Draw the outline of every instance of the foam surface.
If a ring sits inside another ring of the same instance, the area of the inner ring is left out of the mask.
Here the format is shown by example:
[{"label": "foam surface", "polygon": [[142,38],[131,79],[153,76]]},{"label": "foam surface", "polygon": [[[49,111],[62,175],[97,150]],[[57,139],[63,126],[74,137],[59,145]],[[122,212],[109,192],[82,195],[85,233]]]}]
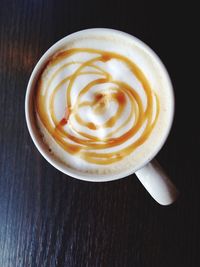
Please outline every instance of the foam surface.
[{"label": "foam surface", "polygon": [[[110,36],[97,35],[96,37],[94,33],[86,36],[81,36],[65,44],[62,50],[67,50],[73,48],[87,48],[98,49],[110,52],[114,52],[127,57],[137,65],[142,70],[148,81],[153,91],[158,96],[160,109],[158,119],[154,128],[151,134],[145,143],[138,147],[129,155],[120,161],[105,165],[101,165],[89,162],[75,154],[71,154],[64,150],[55,140],[46,128],[37,113],[37,119],[39,127],[44,137],[44,141],[51,149],[53,154],[68,166],[81,171],[93,173],[114,173],[120,170],[136,166],[143,160],[148,159],[148,157],[159,144],[166,132],[170,119],[172,107],[170,100],[170,93],[167,87],[166,89],[164,77],[156,64],[152,58],[130,40],[116,35]],[[99,106],[87,106],[79,107],[76,111],[80,118],[86,122],[95,124],[98,128],[96,131],[78,123],[73,112],[70,114],[68,123],[62,128],[67,132],[76,137],[80,137],[78,133],[81,132],[88,134],[103,140],[110,134],[110,138],[115,138],[124,134],[130,130],[136,119],[136,115],[131,113],[131,105],[128,94],[126,97],[126,104],[122,113],[116,122],[112,127],[100,127],[116,114],[119,104],[112,100],[114,99],[109,100],[109,96],[118,90],[118,86],[111,82],[109,82],[93,85],[81,98],[81,103],[88,101],[93,101],[96,95],[100,93],[104,95],[107,100],[103,112],[98,112]],[[45,103],[49,119],[53,127],[57,127],[51,117],[50,106],[52,92],[59,86],[59,90],[56,92],[53,104],[56,120],[61,121],[65,115],[67,105],[66,90],[70,82],[66,78],[76,72],[80,65],[87,61],[100,56],[97,54],[92,54],[85,52],[81,52],[70,56],[53,65],[49,64],[46,68],[41,77],[42,81],[42,86],[41,90],[42,94],[46,96]],[[147,106],[147,100],[143,86],[134,73],[132,73],[126,64],[116,59],[112,59],[105,62],[97,61],[94,64],[110,74],[113,80],[124,82],[134,89],[140,97],[144,110]],[[87,67],[81,71],[86,73],[78,76],[75,80],[70,94],[72,109],[76,107],[77,99],[81,91],[90,83],[105,76],[101,71],[92,67]],[[101,153],[117,152],[121,149],[128,147],[140,137],[145,127],[145,123],[137,133],[123,143],[117,146],[102,149]],[[128,118],[131,114],[131,120],[118,131],[116,131]],[[59,84],[65,79],[66,80],[60,87]],[[81,137],[82,139],[87,141],[87,137]],[[154,102],[153,109],[157,108]],[[67,141],[73,143],[72,139]],[[68,66],[70,62],[75,62]],[[65,64],[67,66],[62,68]]]}]

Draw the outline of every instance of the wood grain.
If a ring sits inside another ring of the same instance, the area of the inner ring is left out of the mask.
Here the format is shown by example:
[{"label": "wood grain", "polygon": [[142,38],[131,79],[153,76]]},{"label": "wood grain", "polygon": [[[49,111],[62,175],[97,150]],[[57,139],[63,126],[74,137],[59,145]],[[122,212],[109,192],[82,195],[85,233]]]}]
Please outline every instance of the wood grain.
[{"label": "wood grain", "polygon": [[[66,267],[127,267],[137,266],[160,267],[199,266],[200,260],[199,254],[200,244],[199,220],[200,202],[199,188],[200,184],[199,154],[200,144],[200,130],[198,113],[199,103],[198,93],[199,75],[192,66],[196,58],[196,24],[195,7],[191,5],[176,7],[168,2],[110,0],[112,1],[73,0],[50,1],[40,0],[20,1],[1,0],[0,17],[0,149],[0,267]],[[106,183],[92,183],[79,181],[62,174],[49,165],[36,150],[27,131],[24,114],[24,100],[28,79],[35,64],[48,47],[65,35],[78,30],[93,27],[111,27],[128,32],[138,37],[150,45],[159,55],[166,65],[172,78],[175,90],[176,102],[176,115],[172,131],[166,144],[157,157],[180,189],[181,195],[178,201],[170,207],[162,207],[155,203],[133,175],[118,181]]]}]

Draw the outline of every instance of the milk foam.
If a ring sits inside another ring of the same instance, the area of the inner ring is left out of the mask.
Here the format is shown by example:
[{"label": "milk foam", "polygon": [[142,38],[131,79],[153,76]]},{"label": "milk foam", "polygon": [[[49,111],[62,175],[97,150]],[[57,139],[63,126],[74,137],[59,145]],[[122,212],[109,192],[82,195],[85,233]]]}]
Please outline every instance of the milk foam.
[{"label": "milk foam", "polygon": [[[157,94],[160,105],[160,109],[157,122],[149,138],[131,154],[118,162],[107,165],[101,165],[85,161],[84,159],[66,152],[54,139],[45,127],[37,112],[37,119],[38,125],[43,135],[44,142],[48,145],[54,155],[68,166],[83,172],[96,173],[114,173],[130,167],[135,168],[142,160],[147,159],[153,149],[160,143],[165,133],[165,128],[168,124],[172,107],[170,100],[170,94],[169,90],[165,90],[165,83],[164,79],[158,70],[158,67],[148,54],[128,39],[116,35],[110,36],[105,36],[89,34],[86,36],[81,36],[69,42],[58,52],[67,50],[73,48],[87,48],[98,49],[110,52],[114,52],[125,56],[134,62],[142,70],[150,84],[153,91]],[[104,123],[116,113],[118,106],[114,101],[110,101],[104,113],[100,114],[94,112],[93,107],[83,107],[78,109],[78,114],[80,118],[87,122],[91,122],[100,127],[99,130],[93,130],[78,124],[73,114],[69,116],[69,123],[63,127],[65,131],[75,136],[79,137],[78,131],[103,139],[110,133],[120,127],[129,116],[131,112],[131,106],[128,98],[126,95],[126,105],[119,119],[113,127],[109,128],[105,128],[100,126]],[[41,77],[42,81],[42,86],[41,90],[42,94],[46,94],[46,105],[49,119],[55,128],[54,122],[52,121],[49,107],[51,94],[61,81],[74,73],[79,68],[81,63],[99,56],[96,54],[92,54],[85,52],[81,52],[70,56],[54,65],[49,64],[44,71]],[[143,86],[136,76],[130,70],[126,65],[119,60],[114,59],[104,62],[98,61],[93,65],[100,67],[111,75],[113,79],[124,82],[134,88],[140,97],[145,110],[147,101]],[[97,72],[93,74],[85,74],[78,77],[74,82],[71,97],[72,107],[76,105],[77,96],[85,86],[92,81],[103,77],[102,73],[90,67],[86,67],[83,72]],[[69,81],[65,81],[55,96],[54,107],[56,119],[61,121],[66,111],[66,88],[69,84]],[[95,94],[100,92],[108,96],[117,90],[117,85],[112,83],[104,83],[93,86],[82,98],[81,102],[94,100]],[[127,147],[141,136],[145,125],[131,138],[117,147],[113,147],[102,149],[100,153],[109,152],[116,152],[120,149]],[[112,136],[114,138],[120,136],[128,131],[136,118],[134,114],[129,123]],[[55,74],[61,67],[70,62],[81,62],[72,64]],[[50,85],[49,84],[49,79],[52,79]],[[73,143],[72,139],[67,141]],[[87,138],[81,137],[85,139],[87,142]]]}]

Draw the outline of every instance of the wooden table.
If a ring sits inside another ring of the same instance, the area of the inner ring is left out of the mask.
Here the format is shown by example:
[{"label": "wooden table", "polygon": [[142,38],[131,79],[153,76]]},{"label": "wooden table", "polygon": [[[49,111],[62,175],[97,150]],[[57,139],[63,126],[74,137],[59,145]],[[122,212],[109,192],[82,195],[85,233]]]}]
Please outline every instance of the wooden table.
[{"label": "wooden table", "polygon": [[[199,95],[199,66],[196,71],[193,62],[197,61],[196,38],[197,34],[195,8],[192,4],[187,6],[182,3],[176,7],[168,2],[110,0],[68,0],[64,1],[42,0],[17,1],[1,0],[0,5],[0,170],[0,267],[76,267],[130,267],[134,266],[161,267],[192,267],[200,266],[200,220],[198,214],[200,210],[200,173],[199,152],[200,146]],[[174,205],[167,207],[160,206],[150,197],[134,175],[114,182],[102,183],[83,182],[64,175],[49,165],[39,153],[33,144],[26,127],[24,112],[24,100],[27,84],[31,71],[42,54],[56,41],[74,31],[93,27],[111,27],[128,32],[138,37],[150,45],[159,55],[169,70],[174,85],[176,100],[176,114],[172,131],[166,144],[157,157],[181,192],[180,198]]]}]

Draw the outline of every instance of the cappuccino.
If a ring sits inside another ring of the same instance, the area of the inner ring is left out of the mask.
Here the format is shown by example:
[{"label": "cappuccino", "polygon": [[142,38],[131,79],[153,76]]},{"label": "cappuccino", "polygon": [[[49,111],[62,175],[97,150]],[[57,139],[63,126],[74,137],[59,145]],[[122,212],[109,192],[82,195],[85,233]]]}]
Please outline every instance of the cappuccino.
[{"label": "cappuccino", "polygon": [[128,168],[137,166],[149,156],[162,140],[171,114],[170,92],[164,86],[165,82],[160,74],[158,67],[149,54],[143,50],[129,38],[116,33],[112,35],[91,33],[86,31],[68,42],[50,58],[40,76],[35,91],[35,105],[36,121],[44,142],[49,148],[56,158],[71,168],[83,172],[100,174],[115,173]]}]

